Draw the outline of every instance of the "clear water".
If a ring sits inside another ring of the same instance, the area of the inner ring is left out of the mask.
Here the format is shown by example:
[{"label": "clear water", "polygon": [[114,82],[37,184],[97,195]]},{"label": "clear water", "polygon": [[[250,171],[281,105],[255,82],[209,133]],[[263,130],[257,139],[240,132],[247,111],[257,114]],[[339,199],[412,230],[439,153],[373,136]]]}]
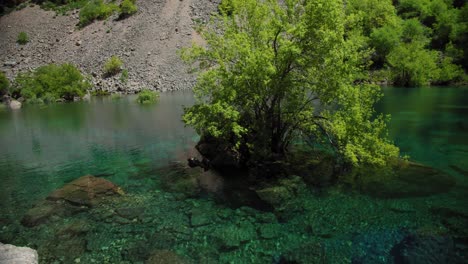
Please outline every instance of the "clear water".
[{"label": "clear water", "polygon": [[[197,192],[180,191],[167,185],[178,173],[172,170],[174,161],[185,163],[187,158],[195,155],[193,147],[199,138],[193,130],[184,126],[180,119],[182,107],[193,104],[193,95],[189,92],[164,93],[156,105],[138,105],[132,96],[116,100],[109,98],[93,98],[91,102],[61,104],[44,107],[27,106],[18,111],[0,110],[0,242],[32,247],[38,250],[41,263],[152,263],[282,263],[286,259],[307,263],[397,263],[398,259],[391,251],[413,230],[449,237],[450,250],[462,261],[467,255],[466,251],[468,210],[466,208],[468,191],[468,100],[466,88],[384,88],[385,96],[377,107],[379,112],[392,114],[390,136],[412,160],[435,167],[452,176],[457,183],[450,191],[422,197],[402,197],[398,199],[380,199],[354,192],[345,192],[336,187],[323,190],[303,189],[282,208],[269,208],[240,180],[224,179],[212,173],[204,173],[196,180]],[[122,187],[127,195],[72,215],[62,214],[53,215],[43,224],[33,227],[23,227],[20,221],[27,211],[43,201],[48,194],[86,173],[102,177]],[[135,212],[122,216],[119,210],[133,208]]]}]

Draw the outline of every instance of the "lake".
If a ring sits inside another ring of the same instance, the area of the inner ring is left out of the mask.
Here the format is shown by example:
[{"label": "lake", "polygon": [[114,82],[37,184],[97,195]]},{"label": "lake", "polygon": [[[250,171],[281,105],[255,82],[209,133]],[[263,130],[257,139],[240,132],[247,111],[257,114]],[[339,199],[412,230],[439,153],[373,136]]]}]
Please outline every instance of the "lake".
[{"label": "lake", "polygon": [[[393,115],[389,125],[389,136],[411,160],[434,167],[453,178],[455,183],[449,190],[431,195],[386,199],[333,188],[322,190],[298,187],[296,198],[280,208],[269,208],[240,180],[225,179],[213,172],[200,172],[196,178],[184,168],[187,158],[197,155],[194,147],[199,137],[180,121],[184,106],[190,106],[194,101],[192,92],[162,93],[158,103],[151,105],[138,105],[133,95],[114,100],[109,97],[96,97],[90,101],[46,106],[26,106],[18,111],[0,110],[0,242],[37,248],[42,263],[294,263],[397,263],[402,260],[401,252],[419,251],[407,239],[418,241],[430,253],[440,249],[458,261],[467,257],[468,219],[467,201],[468,179],[468,89],[459,87],[400,88],[384,87],[385,96],[377,106],[377,112]],[[71,205],[45,199],[49,194],[78,178],[89,173],[121,186],[126,195],[107,199],[95,206]],[[24,214],[36,217],[30,227],[21,223]],[[448,260],[442,253],[439,261]]]}]

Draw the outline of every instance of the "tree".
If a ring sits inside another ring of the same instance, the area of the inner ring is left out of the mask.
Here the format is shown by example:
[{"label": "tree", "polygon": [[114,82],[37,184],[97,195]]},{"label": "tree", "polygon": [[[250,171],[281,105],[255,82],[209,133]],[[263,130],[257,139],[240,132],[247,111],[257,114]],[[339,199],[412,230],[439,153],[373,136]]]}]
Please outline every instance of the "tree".
[{"label": "tree", "polygon": [[230,17],[225,12],[215,17],[201,33],[207,42],[205,47],[195,45],[182,51],[182,57],[194,65],[199,72],[197,85],[194,89],[197,101],[195,105],[186,109],[183,118],[186,124],[194,127],[200,135],[212,137],[227,144],[232,151],[236,151],[246,162],[285,157],[292,140],[301,134],[324,146],[330,146],[346,164],[384,164],[388,157],[398,156],[398,149],[386,140],[385,117],[374,115],[373,105],[380,95],[379,87],[367,85],[353,85],[354,78],[362,69],[356,66],[368,52],[359,52],[361,45],[351,40],[345,40],[345,15],[342,0],[286,0],[283,5],[274,0],[232,0]]}]

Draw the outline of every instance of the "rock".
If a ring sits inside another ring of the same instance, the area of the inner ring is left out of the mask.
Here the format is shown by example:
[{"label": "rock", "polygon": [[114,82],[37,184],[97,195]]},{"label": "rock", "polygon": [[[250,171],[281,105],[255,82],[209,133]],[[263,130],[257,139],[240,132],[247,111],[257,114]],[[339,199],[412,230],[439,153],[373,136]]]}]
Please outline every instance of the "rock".
[{"label": "rock", "polygon": [[168,250],[155,250],[146,261],[145,264],[183,264],[188,263],[186,260],[172,251]]},{"label": "rock", "polygon": [[50,220],[52,216],[66,216],[73,215],[83,211],[87,209],[77,206],[73,206],[62,200],[60,201],[49,201],[45,200],[36,205],[32,208],[28,210],[21,220],[21,225],[28,227],[32,227],[40,225],[45,223]]},{"label": "rock", "polygon": [[11,67],[13,67],[17,64],[16,61],[5,61],[4,64],[4,66]]},{"label": "rock", "polygon": [[168,166],[161,169],[160,172],[162,183],[162,188],[167,191],[182,194],[186,196],[194,196],[198,194],[200,190],[197,179],[204,171],[200,168],[190,168],[182,163],[180,162],[172,162]]},{"label": "rock", "polygon": [[21,102],[20,102],[16,100],[11,100],[9,104],[9,107],[14,110],[19,109],[20,109],[22,105]]},{"label": "rock", "polygon": [[118,208],[116,211],[117,214],[122,217],[128,219],[132,220],[134,219],[141,218],[145,211],[145,208],[143,207],[127,207],[123,208]]},{"label": "rock", "polygon": [[274,238],[279,237],[281,229],[281,225],[277,224],[262,224],[259,229],[260,237],[266,239],[270,239]]},{"label": "rock", "polygon": [[91,99],[91,95],[88,93],[82,97],[82,100],[87,101],[89,101]]},{"label": "rock", "polygon": [[410,264],[414,264],[423,263],[428,264],[451,263],[459,263],[454,261],[455,259],[454,242],[450,236],[432,235],[410,234],[398,244],[394,246],[391,252],[394,258],[395,263]]},{"label": "rock", "polygon": [[74,44],[77,46],[81,46],[82,45],[82,41],[80,41],[82,40],[78,41]]},{"label": "rock", "polygon": [[41,224],[47,221],[49,217],[57,211],[57,207],[55,204],[51,203],[43,203],[39,205],[38,205],[27,211],[27,212],[23,217],[21,221],[21,225],[28,227],[33,227]]},{"label": "rock", "polygon": [[208,213],[204,211],[199,209],[192,209],[191,214],[191,218],[190,218],[192,226],[197,227],[211,224],[212,222],[210,215],[206,214]]},{"label": "rock", "polygon": [[38,255],[36,250],[26,247],[17,247],[13,245],[5,244],[0,243],[0,263],[11,264],[38,264]]},{"label": "rock", "polygon": [[453,177],[438,170],[421,164],[404,161],[400,161],[392,167],[390,171],[368,168],[358,172],[357,183],[360,189],[365,193],[371,196],[382,198],[394,198],[423,197],[446,192],[450,190],[456,183]]},{"label": "rock", "polygon": [[255,226],[251,223],[247,221],[243,221],[238,225],[231,224],[227,226],[218,228],[213,232],[212,237],[217,243],[221,249],[227,250],[231,250],[239,247],[242,243],[256,239],[257,234]]},{"label": "rock", "polygon": [[261,198],[260,199],[274,206],[279,206],[285,202],[286,201],[291,199],[293,195],[292,194],[286,187],[282,186],[272,186],[274,187],[269,187],[258,190],[256,190],[257,195]]},{"label": "rock", "polygon": [[295,263],[299,264],[306,263],[330,263],[326,261],[325,247],[318,243],[310,242],[290,249],[280,256],[280,260],[275,263]]},{"label": "rock", "polygon": [[277,208],[282,206],[295,197],[297,193],[306,188],[300,177],[296,176],[289,178],[281,179],[278,181],[267,187],[255,190],[260,199]]},{"label": "rock", "polygon": [[72,204],[77,205],[91,206],[99,201],[99,199],[109,196],[123,194],[123,192],[118,186],[107,180],[89,175],[85,175],[69,183],[63,187],[48,195],[47,199],[53,201],[64,200]]}]

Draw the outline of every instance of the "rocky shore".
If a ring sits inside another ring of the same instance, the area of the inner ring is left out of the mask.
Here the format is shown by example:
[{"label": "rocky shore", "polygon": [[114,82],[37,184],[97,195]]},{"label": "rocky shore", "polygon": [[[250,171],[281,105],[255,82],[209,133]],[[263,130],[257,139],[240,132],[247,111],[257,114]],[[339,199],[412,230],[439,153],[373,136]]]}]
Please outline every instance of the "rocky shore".
[{"label": "rocky shore", "polygon": [[[194,42],[200,42],[201,38],[194,29],[195,24],[208,20],[210,13],[216,11],[219,0],[155,0],[137,0],[139,10],[135,15],[123,20],[117,20],[117,15],[104,21],[97,21],[81,29],[77,27],[79,19],[79,10],[73,11],[67,16],[58,15],[53,11],[46,11],[35,5],[11,13],[0,18],[0,70],[6,73],[7,77],[11,80],[19,73],[50,63],[62,63],[69,62],[75,64],[86,74],[91,76],[94,89],[112,92],[133,93],[144,88],[163,91],[190,89],[195,80],[177,54],[177,50]],[[120,81],[118,76],[111,78],[104,78],[102,69],[105,62],[113,55],[120,57],[124,63],[123,69],[128,70],[128,81]],[[25,45],[17,45],[16,40],[19,33],[25,31],[31,40]]]}]

